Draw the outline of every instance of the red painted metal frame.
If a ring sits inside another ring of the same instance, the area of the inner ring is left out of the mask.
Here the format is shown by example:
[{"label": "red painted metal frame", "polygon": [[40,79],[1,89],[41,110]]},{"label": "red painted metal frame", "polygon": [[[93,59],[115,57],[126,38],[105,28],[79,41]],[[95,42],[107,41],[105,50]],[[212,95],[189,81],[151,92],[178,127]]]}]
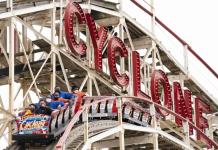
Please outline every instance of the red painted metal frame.
[{"label": "red painted metal frame", "polygon": [[[155,21],[159,24],[165,29],[180,42],[182,45],[187,46],[187,48],[202,64],[215,76],[218,80],[218,73],[209,66],[196,52],[192,49],[190,45],[181,38],[174,32],[162,22],[159,18],[155,17]],[[131,0],[135,5],[145,12],[152,17],[153,15],[152,13],[141,5],[135,0]]]}]

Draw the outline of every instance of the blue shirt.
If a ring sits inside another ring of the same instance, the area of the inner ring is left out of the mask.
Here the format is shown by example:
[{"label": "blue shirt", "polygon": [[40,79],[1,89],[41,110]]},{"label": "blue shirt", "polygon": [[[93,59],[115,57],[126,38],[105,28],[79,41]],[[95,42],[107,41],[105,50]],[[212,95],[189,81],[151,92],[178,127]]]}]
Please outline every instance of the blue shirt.
[{"label": "blue shirt", "polygon": [[53,109],[57,109],[58,106],[61,105],[61,107],[64,106],[64,102],[57,101],[55,102],[50,102],[48,105],[49,107]]},{"label": "blue shirt", "polygon": [[[60,98],[69,99],[75,98],[77,96],[74,94],[62,91],[59,93],[59,96]],[[54,99],[54,95],[52,93],[51,98],[52,99]]]}]

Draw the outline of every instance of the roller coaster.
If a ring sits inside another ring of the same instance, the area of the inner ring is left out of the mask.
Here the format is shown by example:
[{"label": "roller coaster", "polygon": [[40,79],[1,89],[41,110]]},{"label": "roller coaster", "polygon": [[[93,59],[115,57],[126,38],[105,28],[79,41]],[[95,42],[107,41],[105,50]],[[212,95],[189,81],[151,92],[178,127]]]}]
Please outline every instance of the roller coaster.
[{"label": "roller coaster", "polygon": [[[216,92],[218,80],[218,74],[196,52],[192,47],[169,28],[156,16],[153,1],[130,0],[0,0],[0,85],[9,85],[9,96],[7,101],[3,101],[0,96],[0,111],[1,117],[0,121],[1,149],[54,149],[58,150],[73,149],[108,149],[113,150],[117,149],[176,150],[185,149],[189,150],[218,149],[218,101]],[[80,91],[87,92],[86,96],[77,95],[72,106],[65,104],[61,109],[53,111],[51,116],[43,115],[32,115],[20,117],[16,115],[31,103],[35,102],[31,95],[35,94],[39,98],[53,93],[56,86],[70,93],[72,84],[78,86]],[[159,29],[171,38],[165,39],[159,34]],[[211,79],[213,84],[204,82]],[[206,76],[198,72],[205,72]],[[174,42],[169,45],[170,40]],[[8,143],[4,142],[5,138]]]}]

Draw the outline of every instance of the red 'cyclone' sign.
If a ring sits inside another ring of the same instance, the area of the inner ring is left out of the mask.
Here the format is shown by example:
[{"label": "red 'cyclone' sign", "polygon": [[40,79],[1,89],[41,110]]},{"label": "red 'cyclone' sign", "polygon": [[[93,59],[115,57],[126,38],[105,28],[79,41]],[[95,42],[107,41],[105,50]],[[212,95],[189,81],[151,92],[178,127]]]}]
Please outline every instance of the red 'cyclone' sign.
[{"label": "red 'cyclone' sign", "polygon": [[[65,32],[68,45],[72,53],[76,55],[85,55],[87,50],[88,50],[85,42],[79,39],[78,43],[74,35],[74,29],[75,17],[77,17],[79,24],[83,25],[87,25],[90,35],[92,43],[94,50],[94,62],[96,71],[102,72],[102,51],[108,36],[107,28],[103,27],[97,28],[94,20],[92,16],[88,13],[84,13],[82,9],[78,3],[74,2],[69,2],[65,10],[64,22],[65,28]],[[152,72],[151,79],[151,97],[150,97],[141,91],[140,83],[140,57],[138,52],[133,50],[132,53],[132,66],[133,70],[132,74],[133,78],[133,92],[134,96],[138,96],[143,97],[150,98],[156,103],[162,105],[159,94],[160,83],[162,85],[164,93],[164,101],[163,105],[168,109],[172,109],[172,101],[171,90],[169,82],[167,76],[164,72],[160,70],[156,70]],[[115,56],[128,57],[128,52],[123,41],[117,37],[111,37],[108,42],[107,51],[110,74],[112,78],[119,86],[123,87],[129,85],[129,78],[126,73],[120,74],[117,69]],[[189,90],[182,91],[180,84],[178,82],[174,82],[172,87],[174,92],[174,104],[175,112],[185,118],[189,119],[190,122],[194,122],[192,115],[192,110],[191,91]],[[203,112],[208,114],[210,110],[209,106],[201,101],[200,98],[195,98],[195,121],[197,128],[201,129],[203,133],[208,126],[207,120],[202,116]],[[213,146],[218,149],[218,145],[210,140],[203,138],[202,133],[197,133],[197,140],[204,139],[209,147]],[[164,117],[168,115],[167,112],[158,108],[157,111]],[[176,118],[175,121],[178,125],[182,126],[182,121],[178,118]],[[194,127],[190,126],[190,134],[194,133],[193,132],[193,128]]]}]

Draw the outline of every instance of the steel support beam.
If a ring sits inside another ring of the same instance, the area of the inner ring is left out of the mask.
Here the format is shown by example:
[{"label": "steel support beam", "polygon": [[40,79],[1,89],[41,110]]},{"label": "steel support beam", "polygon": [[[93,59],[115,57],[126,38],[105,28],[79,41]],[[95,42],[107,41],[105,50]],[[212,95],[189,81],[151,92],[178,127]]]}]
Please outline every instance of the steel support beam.
[{"label": "steel support beam", "polygon": [[7,53],[4,47],[3,46],[3,45],[0,40],[0,46],[1,50],[3,53],[8,64],[9,64],[9,58]]},{"label": "steel support beam", "polygon": [[[52,74],[51,72],[51,85],[50,90],[53,94],[54,93],[54,89],[56,85],[56,54],[53,52],[51,56]],[[53,3],[53,8],[51,10],[51,42],[54,43],[55,43],[55,37],[56,31],[55,27],[56,15],[56,8],[54,2],[54,0],[53,0],[52,5]],[[55,46],[51,46],[51,50],[54,51],[55,48],[53,47]]]},{"label": "steel support beam", "polygon": [[[15,51],[14,46],[14,25],[13,18],[10,18],[9,25],[9,41],[8,39],[9,45],[8,49],[9,53],[9,111],[12,115],[14,112],[14,55]],[[12,140],[12,134],[11,136],[12,130],[12,126],[13,125],[9,124],[8,129],[9,129],[8,140],[8,144],[11,144]]]},{"label": "steel support beam", "polygon": [[11,11],[3,13],[0,14],[0,19],[3,19],[11,17],[16,16],[27,14],[41,11],[51,9],[53,8],[53,4],[51,2],[50,4],[46,4],[38,6],[26,8],[17,10],[13,10],[13,12]]},{"label": "steel support beam", "polygon": [[92,11],[93,10],[104,13],[114,16],[120,17],[120,13],[116,11],[111,10],[97,6],[93,5],[81,4],[79,5],[84,9],[89,9],[89,7]]},{"label": "steel support beam", "polygon": [[11,117],[15,118],[16,116],[9,111],[4,109],[3,107],[0,107],[0,113],[3,113]]},{"label": "steel support beam", "polygon": [[119,144],[120,150],[125,150],[124,135],[123,122],[123,118],[122,114],[123,116],[122,111],[122,99],[120,96],[117,100],[118,108],[118,119],[119,125],[121,128],[121,130],[119,132]]},{"label": "steel support beam", "polygon": [[89,148],[91,144],[102,139],[114,134],[119,132],[120,130],[121,132],[122,127],[120,126],[116,126],[118,127],[115,127],[104,132],[90,138],[88,140],[84,145],[82,149],[83,150],[87,150],[88,148],[88,146]]},{"label": "steel support beam", "polygon": [[60,18],[59,27],[59,31],[58,44],[61,44],[59,45],[63,44],[63,20],[62,22],[63,18],[63,6],[62,8],[63,4],[63,0],[60,0],[60,7],[61,5],[60,10]]},{"label": "steel support beam", "polygon": [[184,47],[184,67],[186,72],[189,73],[189,69],[188,60],[188,47],[186,44]]},{"label": "steel support beam", "polygon": [[[189,133],[190,135],[189,130],[189,125],[187,121],[183,121],[183,129],[185,136],[184,141],[186,144],[186,145],[190,147],[190,140]],[[188,149],[187,148],[187,150],[188,150]]]},{"label": "steel support beam", "polygon": [[124,124],[123,126],[125,130],[129,130],[142,132],[151,133],[155,133],[160,135],[170,140],[186,149],[193,150],[195,149],[191,147],[187,145],[186,144],[186,143],[182,141],[167,133],[159,129],[157,129],[149,127],[145,127],[139,126],[128,124]]},{"label": "steel support beam", "polygon": [[71,92],[70,86],[66,71],[65,70],[63,62],[59,51],[58,50],[57,54],[59,62],[61,66],[62,72],[63,73],[66,86],[69,93]]},{"label": "steel support beam", "polygon": [[[4,133],[6,129],[8,127],[10,126],[10,123],[7,121],[2,125],[2,127],[0,128],[0,136],[2,136]],[[12,133],[9,130],[8,135],[9,137],[8,137],[8,140],[10,140],[9,138],[10,138],[11,135],[10,134]],[[10,143],[8,143],[9,145]],[[9,133],[10,132],[10,133]],[[9,142],[9,141],[8,141]]]},{"label": "steel support beam", "polygon": [[[150,135],[147,134],[143,136],[131,137],[125,137],[125,146],[146,144],[148,143],[152,143],[152,138],[148,136]],[[119,139],[107,139],[109,140],[104,140],[96,142],[93,145],[92,143],[92,147],[97,149],[110,148],[115,148],[119,147]]]},{"label": "steel support beam", "polygon": [[[22,50],[23,50],[26,61],[26,63],[30,72],[30,74],[33,81],[34,79],[34,77],[32,69],[30,65],[29,59],[27,55],[25,47],[21,39],[21,37],[19,33],[18,34],[18,30],[16,26],[15,25],[15,29],[17,30],[18,35],[18,39],[19,39]],[[40,97],[40,95],[38,91],[38,88],[35,82],[34,83],[35,91],[38,97]]]},{"label": "steel support beam", "polygon": [[34,84],[39,75],[44,67],[46,63],[50,57],[52,53],[52,51],[50,51],[50,52],[43,63],[39,70],[34,79],[30,85],[26,93],[23,98],[24,100],[28,95],[28,93]]},{"label": "steel support beam", "polygon": [[91,79],[93,80],[97,93],[98,96],[101,96],[100,91],[98,85],[98,84],[95,78]]},{"label": "steel support beam", "polygon": [[79,91],[82,91],[84,87],[86,82],[87,82],[88,78],[88,75],[86,75],[82,83],[79,88]]},{"label": "steel support beam", "polygon": [[[156,112],[154,104],[151,104],[150,107],[150,114],[152,117],[152,125],[151,126],[155,129],[157,129],[157,122],[156,118],[157,120],[156,116]],[[154,132],[153,135],[153,140],[154,150],[158,150],[159,149],[158,142],[158,134]]]}]

